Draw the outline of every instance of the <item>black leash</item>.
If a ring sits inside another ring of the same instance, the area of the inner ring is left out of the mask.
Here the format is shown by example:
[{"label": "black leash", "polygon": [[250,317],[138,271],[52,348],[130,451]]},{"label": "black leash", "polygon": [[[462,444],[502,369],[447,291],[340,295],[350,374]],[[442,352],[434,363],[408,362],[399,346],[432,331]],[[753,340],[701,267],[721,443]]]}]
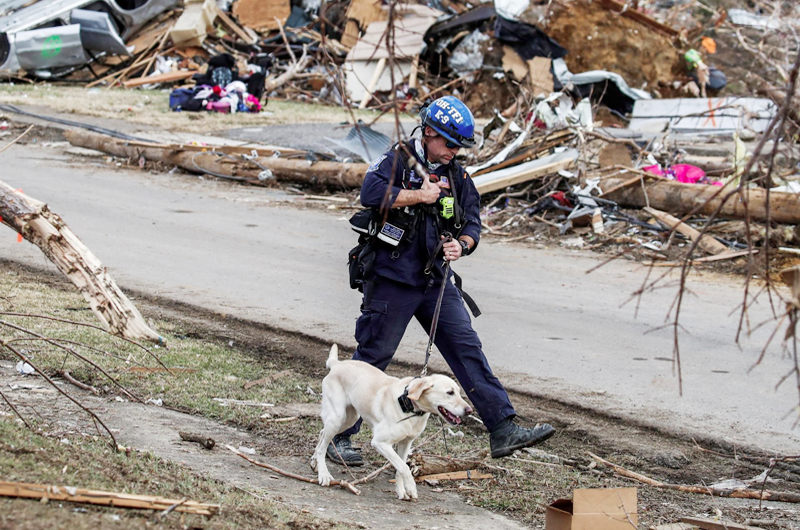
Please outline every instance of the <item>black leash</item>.
[{"label": "black leash", "polygon": [[[443,296],[446,287],[446,283],[449,279],[450,261],[445,259],[443,267],[443,276],[430,329],[428,344],[426,350],[425,361],[422,369],[421,376],[424,377],[427,375],[428,364],[438,324]],[[445,232],[442,239],[433,255],[436,256],[446,242],[452,241],[452,234]],[[426,273],[430,271],[430,267],[426,267]]]}]

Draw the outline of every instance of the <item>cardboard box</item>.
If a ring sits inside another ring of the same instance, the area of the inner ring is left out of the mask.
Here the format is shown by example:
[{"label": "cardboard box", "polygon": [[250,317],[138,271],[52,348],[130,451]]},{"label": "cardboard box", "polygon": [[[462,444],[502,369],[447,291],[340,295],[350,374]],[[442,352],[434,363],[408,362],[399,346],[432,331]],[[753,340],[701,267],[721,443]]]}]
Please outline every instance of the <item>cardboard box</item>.
[{"label": "cardboard box", "polygon": [[637,488],[618,488],[616,489],[574,489],[573,499],[559,499],[547,506],[546,511],[546,530],[635,530],[638,524],[637,505]]},{"label": "cardboard box", "polygon": [[214,22],[216,18],[216,0],[186,0],[184,12],[175,23],[169,32],[174,45],[179,48],[190,47],[197,47],[201,46]]}]

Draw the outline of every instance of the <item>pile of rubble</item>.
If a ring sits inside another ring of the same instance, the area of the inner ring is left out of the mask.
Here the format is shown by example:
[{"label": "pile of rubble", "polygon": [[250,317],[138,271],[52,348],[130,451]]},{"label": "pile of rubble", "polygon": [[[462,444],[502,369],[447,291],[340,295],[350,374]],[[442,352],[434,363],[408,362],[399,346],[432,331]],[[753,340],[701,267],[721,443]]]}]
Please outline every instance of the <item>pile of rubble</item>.
[{"label": "pile of rubble", "polygon": [[[0,0],[0,70],[8,77],[59,79],[94,86],[134,88],[173,85],[169,106],[180,111],[259,112],[271,97],[414,114],[427,100],[450,93],[459,97],[485,122],[477,146],[466,153],[464,162],[485,199],[484,228],[492,235],[525,238],[556,230],[576,246],[614,243],[636,247],[657,260],[671,261],[687,237],[700,251],[729,258],[751,253],[769,237],[782,247],[798,243],[799,156],[793,141],[800,119],[797,104],[787,106],[789,120],[774,126],[797,55],[788,38],[800,27],[800,7],[777,1],[771,13],[709,7],[698,0],[589,1],[473,0],[430,0],[425,4],[354,0],[186,0],[180,7],[176,0]],[[286,178],[321,184],[358,186],[364,167],[324,155],[277,148],[211,151],[181,164],[188,147],[144,144],[153,157],[185,168],[264,185]],[[347,139],[336,143],[368,163],[393,140],[358,124]],[[673,216],[695,216],[688,225]],[[114,154],[128,152],[122,141]],[[214,156],[228,157],[223,165]]]}]

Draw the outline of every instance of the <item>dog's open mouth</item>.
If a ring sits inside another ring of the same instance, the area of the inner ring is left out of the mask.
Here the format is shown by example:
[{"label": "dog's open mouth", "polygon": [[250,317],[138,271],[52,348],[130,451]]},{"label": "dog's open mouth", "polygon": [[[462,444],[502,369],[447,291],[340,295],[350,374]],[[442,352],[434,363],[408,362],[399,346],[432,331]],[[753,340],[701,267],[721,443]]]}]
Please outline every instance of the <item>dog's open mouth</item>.
[{"label": "dog's open mouth", "polygon": [[439,405],[438,410],[441,416],[445,418],[450,424],[458,425],[462,423],[461,417],[456,416],[449,411],[445,408]]}]

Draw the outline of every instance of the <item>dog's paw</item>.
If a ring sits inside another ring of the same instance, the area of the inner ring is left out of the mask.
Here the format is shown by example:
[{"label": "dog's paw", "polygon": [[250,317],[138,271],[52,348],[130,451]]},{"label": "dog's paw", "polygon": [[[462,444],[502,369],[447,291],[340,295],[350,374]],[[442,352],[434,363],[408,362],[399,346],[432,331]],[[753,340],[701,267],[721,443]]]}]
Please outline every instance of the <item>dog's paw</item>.
[{"label": "dog's paw", "polygon": [[318,483],[322,486],[326,487],[330,486],[332,480],[334,480],[331,474],[327,470],[323,471],[321,469],[318,475]]},{"label": "dog's paw", "polygon": [[411,499],[410,498],[401,480],[396,480],[396,493],[399,500],[403,500],[407,501]]},{"label": "dog's paw", "polygon": [[406,500],[418,500],[418,495],[416,485],[412,480],[409,487],[407,483],[405,491],[407,498]]}]

